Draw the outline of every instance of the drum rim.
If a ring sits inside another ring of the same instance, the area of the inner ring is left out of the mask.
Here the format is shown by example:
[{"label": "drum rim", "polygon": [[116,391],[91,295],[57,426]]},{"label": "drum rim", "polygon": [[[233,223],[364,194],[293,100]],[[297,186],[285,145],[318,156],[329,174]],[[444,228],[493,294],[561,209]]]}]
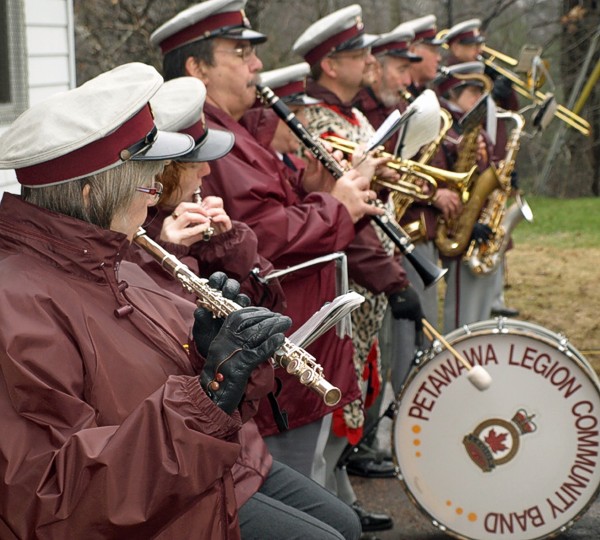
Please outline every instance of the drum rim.
[{"label": "drum rim", "polygon": [[[468,338],[478,337],[489,334],[490,326],[482,326],[487,323],[496,323],[497,331],[492,335],[516,335],[535,338],[565,354],[576,363],[584,374],[597,388],[600,396],[600,379],[586,359],[570,342],[566,339],[567,350],[561,350],[545,335],[541,337],[520,329],[516,323],[523,323],[534,328],[540,328],[546,332],[554,333],[537,324],[526,321],[510,320],[500,318],[476,322],[459,328],[445,336],[448,342],[453,346]],[[400,482],[404,491],[408,498],[414,505],[437,529],[450,536],[462,540],[480,540],[473,537],[466,536],[454,530],[434,516],[417,500],[405,481],[401,466],[398,460],[394,442],[395,428],[400,409],[399,403],[413,380],[425,365],[447,349],[444,347],[431,355],[425,355],[421,361],[411,369],[401,389],[395,397],[396,404],[392,421],[391,438],[392,458],[396,472],[396,477]],[[593,494],[579,512],[568,521],[547,534],[529,539],[533,540],[547,540],[555,537],[563,533],[570,528],[587,513],[591,506],[600,496],[600,481]],[[454,338],[450,337],[455,332],[464,331]],[[476,329],[472,330],[474,325],[478,325]],[[560,333],[555,335],[560,338]]]}]

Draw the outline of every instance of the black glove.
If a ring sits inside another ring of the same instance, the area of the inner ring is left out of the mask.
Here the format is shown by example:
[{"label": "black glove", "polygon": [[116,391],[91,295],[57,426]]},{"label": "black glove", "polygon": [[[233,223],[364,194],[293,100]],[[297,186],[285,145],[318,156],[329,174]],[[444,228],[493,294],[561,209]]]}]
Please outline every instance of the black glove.
[{"label": "black glove", "polygon": [[492,97],[497,101],[503,100],[509,98],[511,93],[512,88],[512,84],[510,80],[503,76],[499,76],[494,80],[492,92]]},{"label": "black glove", "polygon": [[422,330],[422,320],[424,317],[420,300],[416,291],[409,285],[405,290],[391,294],[388,298],[389,304],[395,319],[406,319],[414,321],[417,330]]},{"label": "black glove", "polygon": [[291,325],[290,318],[259,307],[246,307],[227,316],[217,335],[209,346],[206,363],[200,377],[200,382],[207,394],[224,412],[231,414],[236,410],[245,392],[247,382],[253,370],[262,363],[268,360],[284,342],[284,333]]},{"label": "black glove", "polygon": [[[200,355],[206,358],[210,344],[218,333],[223,323],[224,319],[215,316],[208,310],[204,308],[198,308],[194,314],[195,320],[192,332],[196,348]],[[239,294],[240,284],[235,280],[227,278],[226,274],[222,272],[215,272],[209,278],[208,283],[211,288],[221,291],[224,297],[234,301],[242,307],[246,307],[250,305],[250,300],[245,294]]]},{"label": "black glove", "polygon": [[490,239],[493,233],[491,229],[488,225],[477,222],[474,226],[471,236],[471,240],[473,240],[478,244],[484,243]]}]

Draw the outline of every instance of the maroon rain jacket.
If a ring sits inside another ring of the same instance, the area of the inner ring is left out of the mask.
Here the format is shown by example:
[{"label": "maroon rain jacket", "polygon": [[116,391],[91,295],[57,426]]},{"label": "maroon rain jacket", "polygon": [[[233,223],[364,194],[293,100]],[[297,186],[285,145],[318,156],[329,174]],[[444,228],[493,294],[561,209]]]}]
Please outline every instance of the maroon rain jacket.
[{"label": "maroon rain jacket", "polygon": [[[354,237],[354,226],[346,208],[328,193],[311,193],[300,199],[289,180],[280,172],[281,162],[274,153],[266,149],[239,123],[213,105],[205,104],[204,110],[209,128],[226,129],[234,133],[236,140],[235,146],[229,154],[211,164],[212,174],[203,179],[203,194],[223,197],[226,211],[233,219],[247,223],[257,233],[259,253],[279,269],[307,261],[315,257],[343,250]],[[286,313],[293,319],[292,333],[326,302],[335,298],[335,265],[330,263],[291,274],[280,280],[288,303]],[[332,329],[307,348],[323,367],[325,378],[341,389],[343,397],[337,408],[361,396],[352,361],[352,339],[340,340]],[[282,370],[276,370],[276,374],[283,382],[283,389],[278,399],[281,408],[288,412],[290,429],[313,422],[332,411],[319,396]],[[270,407],[263,399],[256,421],[264,437],[278,432]]]},{"label": "maroon rain jacket", "polygon": [[[0,538],[169,539],[240,538],[231,468],[239,457],[240,412],[228,416],[207,397],[197,381],[201,363],[188,344],[189,324],[181,315],[188,312],[190,304],[161,289],[134,264],[121,260],[129,245],[126,236],[35,207],[7,193],[0,204],[0,378]],[[254,399],[255,388],[250,384],[245,398]]]}]

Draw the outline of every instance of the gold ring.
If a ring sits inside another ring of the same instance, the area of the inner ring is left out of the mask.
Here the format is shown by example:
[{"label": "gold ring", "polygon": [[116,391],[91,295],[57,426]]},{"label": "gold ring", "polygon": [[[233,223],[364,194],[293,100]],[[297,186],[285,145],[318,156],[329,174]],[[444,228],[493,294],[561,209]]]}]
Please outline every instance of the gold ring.
[{"label": "gold ring", "polygon": [[174,210],[171,215],[174,220],[176,220],[179,216],[179,214],[177,214]]}]

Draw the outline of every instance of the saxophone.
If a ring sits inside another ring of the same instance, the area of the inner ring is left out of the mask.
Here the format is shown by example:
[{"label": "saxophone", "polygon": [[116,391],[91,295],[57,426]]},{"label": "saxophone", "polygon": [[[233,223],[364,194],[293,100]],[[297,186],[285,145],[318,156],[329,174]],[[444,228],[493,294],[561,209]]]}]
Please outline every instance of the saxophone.
[{"label": "saxophone", "polygon": [[524,218],[531,222],[533,215],[530,208],[524,200],[517,194],[514,205],[507,209],[507,201],[511,192],[511,174],[514,169],[516,157],[520,146],[520,139],[525,123],[523,116],[517,113],[509,111],[498,112],[498,118],[506,118],[515,121],[515,127],[512,131],[506,145],[506,152],[504,160],[499,164],[498,171],[500,186],[490,197],[480,216],[479,222],[489,226],[492,231],[492,235],[488,241],[480,244],[472,241],[463,259],[468,265],[474,274],[480,275],[492,273],[498,266],[508,246],[512,230]]},{"label": "saxophone", "polygon": [[[212,289],[208,284],[208,280],[201,278],[194,273],[190,269],[148,236],[143,228],[139,228],[133,240],[153,257],[165,269],[189,292],[196,295],[198,305],[206,308],[218,317],[223,317],[242,308],[238,304],[222,296],[221,292]],[[326,405],[333,406],[341,400],[341,391],[323,378],[323,369],[310,354],[286,339],[280,350],[274,355],[276,363],[290,374],[296,376],[302,384],[319,394]]]},{"label": "saxophone", "polygon": [[[469,184],[459,191],[463,207],[461,214],[456,218],[447,221],[442,219],[437,226],[435,244],[442,255],[448,257],[455,257],[464,253],[469,245],[473,228],[487,199],[495,189],[500,188],[500,181],[495,167],[491,165]],[[469,170],[476,164],[481,130],[481,124],[477,123],[463,134],[458,151],[458,157],[453,169],[458,172]],[[472,79],[481,80],[484,85],[485,93],[490,93],[492,86],[491,80],[483,74],[473,74],[465,75],[454,73],[453,77],[461,79]]]}]

